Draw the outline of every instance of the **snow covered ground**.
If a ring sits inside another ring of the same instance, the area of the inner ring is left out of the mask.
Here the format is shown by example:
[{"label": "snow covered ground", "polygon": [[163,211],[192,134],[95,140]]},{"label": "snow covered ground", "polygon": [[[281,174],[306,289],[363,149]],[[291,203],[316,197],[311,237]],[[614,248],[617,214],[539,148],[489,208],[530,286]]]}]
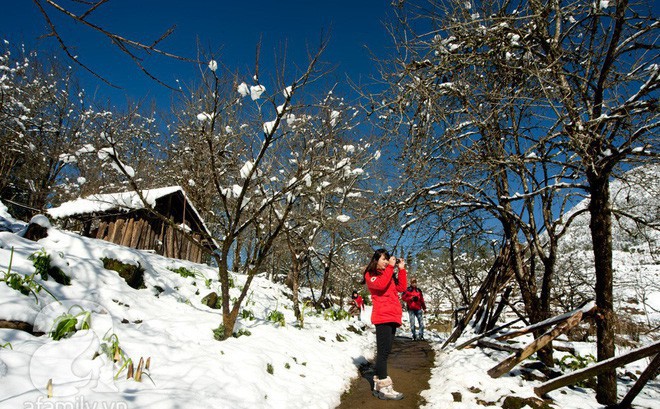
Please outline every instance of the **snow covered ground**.
[{"label": "snow covered ground", "polygon": [[[307,309],[304,328],[296,327],[287,288],[262,278],[256,278],[237,331],[247,331],[251,334],[216,342],[212,332],[221,322],[220,310],[211,309],[200,301],[210,291],[220,292],[215,270],[209,266],[171,259],[50,228],[47,237],[35,243],[9,231],[0,232],[0,277],[8,271],[11,258],[11,272],[27,276],[36,272],[29,255],[44,251],[72,279],[70,287],[35,278],[47,291],[26,295],[0,282],[0,319],[33,323],[36,331],[50,333],[58,317],[64,313],[89,312],[89,329],[80,329],[73,336],[56,341],[47,335],[37,337],[20,330],[0,329],[0,409],[38,408],[334,408],[339,404],[341,395],[358,375],[359,364],[374,357],[375,338],[370,325],[353,320],[332,321]],[[538,382],[507,375],[493,380],[485,372],[508,355],[504,352],[477,349],[439,350],[446,334],[428,333],[437,351],[429,390],[422,392],[429,408],[475,408],[478,401],[500,405],[507,394],[530,398]],[[550,394],[559,408],[599,408],[592,390],[563,388]],[[126,378],[126,371],[104,353],[117,340],[125,355],[135,362],[150,357],[150,366],[140,382]],[[145,289],[133,289],[115,272],[103,268],[103,256],[145,268]],[[635,408],[660,408],[660,384],[656,381],[645,389],[635,402]],[[25,225],[11,218],[0,202],[0,228],[17,231]],[[286,324],[282,326],[266,318],[274,310],[284,313]],[[236,274],[231,296],[237,295],[245,277]],[[633,373],[643,370],[648,359],[625,367]],[[181,268],[198,273],[196,277],[184,277],[171,270]],[[582,353],[594,353],[587,344],[575,344]],[[52,380],[52,398],[48,398],[48,381]]]},{"label": "snow covered ground", "polygon": [[[51,228],[48,237],[35,243],[9,232],[0,232],[0,275],[8,270],[11,252],[14,248],[12,272],[29,275],[35,271],[28,256],[44,249],[72,280],[70,287],[57,284],[51,279],[42,283],[62,304],[43,291],[38,294],[38,302],[0,282],[0,319],[34,323],[36,331],[49,333],[56,318],[63,313],[91,312],[91,329],[78,331],[71,337],[56,341],[47,336],[36,337],[19,330],[0,329],[0,383],[0,408],[36,408],[59,402],[65,407],[164,408],[333,408],[339,404],[341,394],[357,374],[356,364],[373,358],[374,335],[367,331],[359,334],[349,331],[349,326],[362,332],[366,326],[356,322],[327,320],[308,311],[303,329],[295,328],[291,303],[285,295],[287,289],[262,278],[256,278],[246,307],[256,318],[240,320],[240,327],[252,334],[219,342],[214,339],[212,331],[221,323],[221,312],[201,304],[202,297],[220,286],[214,278],[208,289],[201,278],[184,278],[170,270],[182,267],[211,279],[217,275],[212,267],[153,255]],[[117,336],[121,348],[134,362],[151,357],[151,365],[141,382],[126,378],[125,370],[114,380],[119,367],[105,354],[93,358],[112,334]],[[109,257],[144,267],[146,289],[134,290],[115,272],[103,268],[102,257]],[[283,313],[287,322],[283,327],[264,318],[275,309]],[[53,383],[53,399],[46,399],[48,379]],[[234,297],[244,279],[241,275],[235,277]]]}]

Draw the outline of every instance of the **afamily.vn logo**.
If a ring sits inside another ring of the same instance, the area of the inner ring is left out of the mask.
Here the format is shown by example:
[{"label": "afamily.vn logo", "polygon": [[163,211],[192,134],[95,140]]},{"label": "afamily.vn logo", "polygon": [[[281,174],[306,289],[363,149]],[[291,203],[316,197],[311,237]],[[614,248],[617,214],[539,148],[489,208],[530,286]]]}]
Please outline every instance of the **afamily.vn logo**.
[{"label": "afamily.vn logo", "polygon": [[127,403],[123,401],[95,401],[86,399],[84,396],[77,396],[73,401],[63,400],[56,400],[40,397],[35,402],[25,402],[22,409],[127,409],[129,408]]}]

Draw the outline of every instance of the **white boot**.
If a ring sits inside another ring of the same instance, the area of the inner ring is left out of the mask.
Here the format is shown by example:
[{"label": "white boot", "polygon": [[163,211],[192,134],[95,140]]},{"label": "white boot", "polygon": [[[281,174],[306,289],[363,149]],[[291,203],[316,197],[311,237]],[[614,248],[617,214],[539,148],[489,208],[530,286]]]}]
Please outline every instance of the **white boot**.
[{"label": "white boot", "polygon": [[382,380],[374,376],[374,389],[372,394],[380,399],[387,400],[398,400],[403,399],[404,395],[403,394],[393,390],[393,382],[389,376]]}]

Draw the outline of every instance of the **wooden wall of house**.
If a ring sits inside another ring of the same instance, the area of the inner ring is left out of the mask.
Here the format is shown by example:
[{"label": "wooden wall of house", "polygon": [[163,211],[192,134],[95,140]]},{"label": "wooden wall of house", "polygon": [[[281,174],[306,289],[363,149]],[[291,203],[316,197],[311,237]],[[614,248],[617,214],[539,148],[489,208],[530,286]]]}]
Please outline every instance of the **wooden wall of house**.
[{"label": "wooden wall of house", "polygon": [[[196,262],[207,262],[210,258],[208,252],[203,250],[185,238],[185,235],[145,210],[138,210],[125,213],[119,212],[115,213],[87,214],[74,219],[69,219],[64,222],[64,228],[76,231],[87,237],[91,237],[138,249],[151,250],[158,254],[173,258],[184,259]],[[202,238],[201,231],[205,228],[198,215],[192,210],[181,192],[176,192],[156,200],[156,211],[163,215],[168,215],[176,225],[184,224],[190,228],[194,238],[198,243]],[[215,247],[207,243],[205,247],[210,250]]]},{"label": "wooden wall of house", "polygon": [[[158,219],[150,217],[144,212],[133,212],[125,214],[104,217],[99,221],[98,228],[90,231],[89,236],[136,249],[151,250],[166,257],[189,260],[200,263],[205,261],[205,253],[197,246],[192,243],[180,232]],[[201,240],[201,235],[193,231],[192,236],[197,240]]]}]

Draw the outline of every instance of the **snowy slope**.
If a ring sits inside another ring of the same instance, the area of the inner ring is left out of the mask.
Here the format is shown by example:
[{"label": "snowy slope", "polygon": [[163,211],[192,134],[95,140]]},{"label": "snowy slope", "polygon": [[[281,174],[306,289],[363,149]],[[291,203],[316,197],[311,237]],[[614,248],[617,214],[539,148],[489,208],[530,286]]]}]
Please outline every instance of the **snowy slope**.
[{"label": "snowy slope", "polygon": [[[651,165],[631,170],[625,174],[625,180],[618,180],[611,183],[612,207],[614,211],[612,234],[615,302],[617,312],[628,316],[630,320],[643,322],[652,327],[660,325],[660,231],[636,222],[640,220],[645,220],[657,226],[660,215],[660,165]],[[567,286],[569,282],[584,282],[579,288],[583,294],[594,297],[593,283],[595,282],[591,238],[589,227],[589,214],[585,211],[574,220],[565,236],[561,238],[558,265],[559,286]],[[587,208],[589,201],[584,199],[564,217],[565,221],[571,214]],[[625,217],[620,214],[625,214],[633,217]]]},{"label": "snowy slope", "polygon": [[[246,307],[256,318],[241,320],[238,327],[250,331],[251,335],[216,342],[212,331],[222,322],[220,310],[211,309],[201,303],[201,298],[213,290],[219,293],[216,270],[208,266],[163,257],[51,228],[47,237],[35,243],[10,232],[0,232],[0,276],[9,269],[10,254],[13,247],[12,273],[31,275],[35,270],[28,256],[44,249],[72,280],[70,286],[39,280],[59,302],[42,290],[38,295],[38,302],[0,282],[0,319],[34,323],[35,330],[48,333],[57,317],[66,312],[78,313],[83,309],[91,313],[91,330],[79,330],[71,337],[56,341],[46,335],[37,337],[19,330],[0,329],[0,377],[0,408],[37,407],[37,402],[46,402],[47,382],[52,378],[54,398],[48,401],[79,406],[147,408],[247,408],[276,407],[299,408],[331,408],[337,406],[341,394],[357,374],[356,363],[373,357],[374,336],[366,330],[361,336],[347,329],[351,326],[360,330],[366,327],[361,322],[329,321],[308,311],[303,330],[293,326],[294,318],[286,288],[259,277],[254,280]],[[116,380],[112,375],[121,369],[104,354],[94,357],[103,344],[109,345],[110,334],[115,334],[123,351],[137,364],[140,358],[151,357],[151,365],[141,382],[126,378],[125,369]],[[109,257],[145,268],[145,289],[134,290],[114,271],[103,269],[102,257]],[[184,278],[171,270],[182,267],[212,279],[208,289],[203,278]],[[265,319],[274,308],[284,313],[287,324],[283,327]],[[237,275],[231,296],[237,296],[245,277]],[[0,217],[10,218],[4,209]]]}]

